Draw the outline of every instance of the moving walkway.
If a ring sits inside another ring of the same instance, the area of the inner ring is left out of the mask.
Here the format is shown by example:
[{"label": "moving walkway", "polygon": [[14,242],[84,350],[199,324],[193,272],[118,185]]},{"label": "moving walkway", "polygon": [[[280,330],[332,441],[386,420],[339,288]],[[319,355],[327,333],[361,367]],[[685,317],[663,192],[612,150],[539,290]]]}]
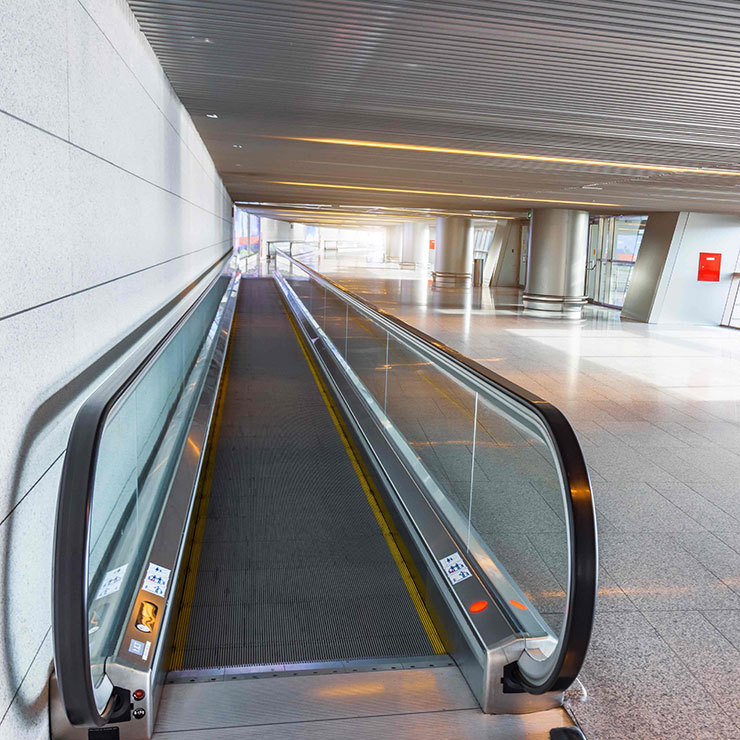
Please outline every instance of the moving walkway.
[{"label": "moving walkway", "polygon": [[435,737],[547,737],[550,729],[570,722],[560,707],[584,660],[591,632],[596,590],[596,532],[589,480],[580,449],[568,421],[552,406],[366,302],[281,251],[271,276],[246,278],[225,268],[170,331],[113,373],[80,408],[70,435],[58,504],[54,570],[55,673],[51,685],[53,738],[247,737],[418,736],[423,730]]}]

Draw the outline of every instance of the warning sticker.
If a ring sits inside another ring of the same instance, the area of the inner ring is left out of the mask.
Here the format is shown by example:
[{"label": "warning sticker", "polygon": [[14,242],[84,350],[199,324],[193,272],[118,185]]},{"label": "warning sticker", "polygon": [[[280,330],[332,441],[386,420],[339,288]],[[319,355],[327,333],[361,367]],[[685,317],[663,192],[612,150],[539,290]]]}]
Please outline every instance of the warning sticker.
[{"label": "warning sticker", "polygon": [[128,563],[117,568],[107,571],[95,597],[96,600],[117,592],[121,587]]},{"label": "warning sticker", "polygon": [[450,581],[454,585],[472,576],[470,571],[458,552],[457,551],[452,554],[444,558],[440,559],[440,563],[444,569]]},{"label": "warning sticker", "polygon": [[171,573],[171,570],[150,562],[147,570],[142,589],[155,595],[164,597]]}]

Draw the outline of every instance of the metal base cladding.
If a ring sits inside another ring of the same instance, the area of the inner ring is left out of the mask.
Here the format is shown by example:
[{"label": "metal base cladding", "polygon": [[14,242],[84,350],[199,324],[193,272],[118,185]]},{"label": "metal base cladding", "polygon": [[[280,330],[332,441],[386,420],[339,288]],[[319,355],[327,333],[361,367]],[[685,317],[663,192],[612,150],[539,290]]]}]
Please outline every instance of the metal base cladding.
[{"label": "metal base cladding", "polygon": [[527,315],[548,318],[554,318],[574,320],[582,319],[582,311],[587,302],[586,296],[547,296],[525,293],[522,298],[524,308]]},{"label": "metal base cladding", "polygon": [[454,273],[434,272],[433,275],[434,284],[441,287],[470,287],[472,284],[472,276],[468,273]]}]

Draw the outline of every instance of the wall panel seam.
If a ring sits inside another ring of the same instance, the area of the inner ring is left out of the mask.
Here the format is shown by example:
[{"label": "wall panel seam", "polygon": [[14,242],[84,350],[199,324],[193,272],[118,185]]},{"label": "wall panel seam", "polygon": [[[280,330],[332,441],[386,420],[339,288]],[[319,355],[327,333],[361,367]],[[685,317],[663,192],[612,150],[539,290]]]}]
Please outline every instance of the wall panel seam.
[{"label": "wall panel seam", "polygon": [[4,109],[0,109],[0,114],[4,114],[10,118],[28,126],[95,158],[147,184],[173,196],[229,224],[231,219],[224,216],[201,205],[138,174],[129,170],[122,166],[68,139],[20,117]]},{"label": "wall panel seam", "polygon": [[230,243],[231,239],[227,238],[220,241],[148,266],[72,292],[14,312],[0,318],[0,322],[13,318],[17,316],[46,306],[68,298],[73,297],[135,275],[149,271],[163,265],[183,258],[218,246],[226,243]]},{"label": "wall panel seam", "polygon": [[31,660],[25,673],[16,687],[12,697],[0,719],[0,727],[1,727],[18,695],[18,694],[41,650],[51,631],[51,626],[49,626]]},{"label": "wall panel seam", "polygon": [[0,527],[2,527],[24,500],[43,479],[51,469],[60,459],[66,453],[66,446],[54,459],[31,486],[27,490],[12,506],[6,514],[0,521]]},{"label": "wall panel seam", "polygon": [[[185,140],[133,70],[129,65],[126,60],[89,11],[81,0],[77,0],[79,5],[84,11],[105,39],[151,101],[175,133],[186,148],[197,162],[213,186],[217,187],[218,182],[213,178],[194,151],[190,148]],[[175,96],[182,107],[182,103],[172,87],[160,63],[160,72],[166,81],[171,93]],[[147,45],[151,48],[150,44],[142,32],[137,21],[134,17],[137,29],[141,37]],[[214,164],[213,171],[216,172]]]}]

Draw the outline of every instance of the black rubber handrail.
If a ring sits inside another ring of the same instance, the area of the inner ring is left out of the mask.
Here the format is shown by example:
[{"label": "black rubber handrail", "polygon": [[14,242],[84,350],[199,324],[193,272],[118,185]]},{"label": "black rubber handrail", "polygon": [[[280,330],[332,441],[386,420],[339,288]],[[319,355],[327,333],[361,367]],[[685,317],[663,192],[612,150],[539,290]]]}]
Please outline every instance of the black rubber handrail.
[{"label": "black rubber handrail", "polygon": [[[116,402],[178,331],[222,276],[220,272],[201,293],[188,310],[151,349],[144,347],[115,371],[87,398],[77,413],[70,433],[61,477],[57,506],[53,562],[53,625],[55,672],[61,700],[70,723],[77,726],[98,727],[106,724],[115,708],[112,694],[105,708],[100,712],[96,703],[91,673],[88,634],[88,552],[93,489],[98,449],[103,426],[109,412]],[[231,248],[200,274],[191,287],[225,262],[232,252]]]},{"label": "black rubber handrail", "polygon": [[277,250],[282,257],[295,264],[318,282],[332,287],[335,291],[345,295],[444,355],[536,415],[549,433],[569,495],[566,499],[567,524],[570,534],[570,552],[571,564],[567,606],[558,655],[547,675],[535,684],[518,670],[516,677],[524,689],[530,693],[537,694],[567,689],[578,676],[587,652],[593,627],[597,593],[598,553],[596,520],[590,480],[582,450],[572,427],[562,412],[550,403],[382,309],[282,251]]}]

